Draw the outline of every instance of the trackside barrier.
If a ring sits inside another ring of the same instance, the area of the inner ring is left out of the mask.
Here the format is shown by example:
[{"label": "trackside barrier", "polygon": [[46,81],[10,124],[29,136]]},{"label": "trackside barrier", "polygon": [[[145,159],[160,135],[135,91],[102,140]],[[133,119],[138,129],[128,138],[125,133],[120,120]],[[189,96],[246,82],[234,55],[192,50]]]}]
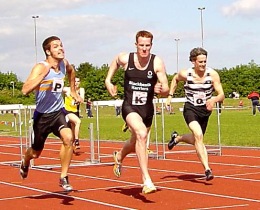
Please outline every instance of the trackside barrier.
[{"label": "trackside barrier", "polygon": [[[20,166],[20,163],[23,157],[25,150],[26,149],[31,146],[32,142],[34,141],[33,124],[33,113],[36,107],[36,105],[30,105],[28,106],[20,104],[13,104],[9,105],[0,105],[0,113],[3,114],[15,114],[15,117],[19,116],[18,117],[18,122],[16,122],[17,127],[18,125],[19,131],[19,143],[12,144],[8,144],[0,145],[2,148],[2,146],[7,147],[14,147],[19,149],[19,153],[15,151],[15,155],[20,157],[14,160],[16,161],[11,160],[7,160],[2,162],[0,162],[0,164],[9,164],[15,166]],[[71,161],[71,165],[69,166],[83,166],[95,164],[98,164],[98,160],[95,159],[95,145],[93,131],[93,124],[92,122],[89,126],[90,144],[90,159],[88,159],[81,161]],[[61,167],[60,164],[54,165],[56,164],[44,165],[36,165],[34,160],[32,158],[30,165],[31,167],[48,169],[57,168]],[[24,128],[25,137],[23,137],[23,126]],[[24,111],[24,116],[22,116],[22,111]],[[29,118],[29,120],[26,119]]]},{"label": "trackside barrier", "polygon": [[[26,119],[26,107],[21,104],[10,104],[6,105],[0,105],[0,110],[1,114],[8,114],[6,113],[14,114],[15,119],[15,123],[16,131],[19,131],[19,143],[17,144],[10,144],[0,145],[6,147],[10,147],[19,148],[19,152],[15,155],[18,155],[19,156],[18,160],[6,161],[0,163],[3,164],[7,164],[16,165],[20,164],[20,160],[22,159],[23,152],[23,148],[25,148],[28,146],[26,141],[23,140],[22,131],[23,125],[25,126],[25,130],[27,129],[26,126],[27,126]],[[24,111],[24,116],[22,116],[22,111]],[[15,118],[18,117],[18,119]]]},{"label": "trackside barrier", "polygon": [[[167,98],[160,98],[158,99],[154,99],[153,102],[155,107],[154,120],[153,119],[155,138],[155,143],[156,151],[148,156],[151,157],[158,159],[165,159],[167,154],[174,153],[184,153],[197,152],[194,150],[170,151],[166,150],[166,146],[168,142],[165,142],[165,123],[164,119],[165,105]],[[104,158],[110,157],[113,155],[101,155],[100,152],[100,143],[101,145],[100,137],[99,116],[99,107],[102,106],[113,106],[116,102],[115,100],[112,100],[108,101],[94,101],[93,104],[96,108],[96,126],[97,140],[96,138],[97,146],[97,156],[98,162],[101,162],[101,159]],[[217,102],[216,106],[217,114],[217,121],[218,141],[217,146],[212,146],[214,147],[206,146],[208,147],[207,151],[211,154],[217,154],[221,155],[222,154],[221,147],[220,124],[219,104]],[[171,103],[185,103],[187,99],[183,98],[172,98]],[[157,119],[158,113],[156,108],[159,104],[161,108],[160,112],[161,122],[161,126],[159,129]],[[158,137],[158,130],[161,129],[162,133],[160,137]],[[159,143],[158,138],[160,138],[162,143]],[[122,99],[121,102],[123,102]],[[162,145],[162,150],[161,148]]]},{"label": "trackside barrier", "polygon": [[[15,148],[19,149],[19,153],[15,151],[15,156],[19,156],[14,160],[6,160],[0,163],[1,164],[8,164],[14,166],[20,166],[21,161],[23,157],[25,150],[26,149],[31,146],[32,142],[34,141],[33,124],[33,115],[35,108],[36,110],[36,105],[30,105],[14,104],[9,105],[0,105],[0,114],[15,114],[15,117],[18,117],[17,121],[17,125],[19,129],[19,142],[17,143],[8,144],[0,145],[2,147],[6,147]],[[89,124],[90,146],[90,159],[80,161],[76,161],[72,160],[70,166],[84,166],[93,164],[97,164],[99,162],[95,158],[94,144],[93,129],[93,123]],[[56,164],[44,165],[36,165],[34,160],[32,159],[30,163],[31,167],[48,169],[57,168],[61,167],[60,164],[54,165]],[[25,136],[23,138],[23,130]]]},{"label": "trackside barrier", "polygon": [[[75,167],[86,166],[95,165],[99,164],[99,162],[96,158],[95,160],[95,145],[93,131],[93,123],[90,123],[89,128],[88,126],[89,131],[90,141],[90,159],[80,160],[73,160],[72,158],[71,162],[70,167]],[[47,169],[60,168],[61,166],[60,164],[56,164],[40,165],[36,165],[34,161],[32,159],[31,161],[31,166],[32,168]],[[33,130],[31,126],[29,129],[30,140],[31,138],[32,142],[34,137],[33,134]]]},{"label": "trackside barrier", "polygon": [[[165,139],[164,128],[164,117],[163,106],[166,99],[164,100],[155,98],[154,100],[153,98],[154,108],[154,121],[153,119],[154,133],[155,145],[156,151],[155,151],[151,154],[149,154],[149,157],[158,159],[165,158],[165,148],[163,150],[163,154],[160,150],[160,144],[158,140],[159,136],[158,135],[158,129],[162,130],[162,136],[160,137],[164,143]],[[102,158],[112,157],[112,153],[111,155],[101,155],[100,152],[100,143],[101,145],[100,136],[99,116],[99,108],[102,106],[114,106],[116,102],[117,104],[119,100],[112,100],[108,101],[94,101],[93,104],[96,108],[96,132],[97,140],[96,138],[97,146],[97,158],[100,163]],[[158,128],[157,117],[155,116],[160,116],[162,121],[161,123],[162,127]],[[158,104],[162,104],[162,109],[159,115],[157,112],[158,111],[156,108]],[[150,141],[150,132],[148,135],[148,141]],[[173,99],[177,102],[179,102],[179,99]],[[136,156],[133,154],[131,154],[127,156]],[[120,101],[122,105],[123,100],[120,100]],[[165,146],[163,143],[163,147],[165,147]],[[184,99],[180,100],[183,101],[183,100]]]},{"label": "trackside barrier", "polygon": [[[20,145],[19,143],[20,150],[19,154],[20,158],[19,163],[23,156],[23,148],[28,148],[31,144],[34,139],[33,131],[32,126],[32,120],[33,112],[35,109],[35,105],[29,106],[25,106],[21,104],[15,104],[11,105],[0,105],[0,111],[3,113],[8,113],[13,112],[18,116],[19,134]],[[162,98],[153,100],[154,106],[154,115],[155,115],[153,123],[154,129],[155,139],[155,143],[156,151],[149,155],[149,157],[160,159],[166,159],[166,154],[173,153],[190,153],[192,150],[172,151],[166,151],[166,146],[168,142],[165,142],[165,124],[164,117],[166,98]],[[97,137],[95,141],[94,136],[94,132],[93,123],[90,124],[88,128],[89,129],[90,143],[90,158],[83,161],[72,161],[70,166],[83,166],[97,164],[105,164],[107,163],[101,163],[101,158],[110,157],[113,155],[101,155],[100,150],[100,139],[99,116],[99,106],[114,106],[119,100],[113,100],[109,101],[94,101],[93,104],[96,108],[96,131]],[[221,155],[222,151],[221,150],[220,121],[220,111],[219,105],[217,102],[216,107],[217,112],[218,140],[218,144],[217,148],[207,149],[208,153],[219,154]],[[59,165],[50,164],[52,165],[35,165],[34,161],[32,161],[30,166],[35,167],[49,169],[54,168],[61,167],[59,163]],[[185,98],[173,98],[170,103],[185,103]],[[26,137],[24,142],[23,140],[22,133],[22,127],[23,123],[25,127],[25,133]],[[157,116],[161,116],[161,126],[162,127],[158,128]],[[158,136],[158,130],[161,129],[161,143],[159,143]],[[27,129],[27,114],[29,114],[29,126]],[[160,113],[157,113],[157,105],[161,106]],[[24,110],[24,123],[22,120],[22,110]],[[16,164],[14,163],[18,161],[9,161],[9,163]],[[149,135],[149,141],[150,139],[150,133]],[[123,102],[121,99],[121,103]],[[109,162],[108,164],[112,164]]]}]

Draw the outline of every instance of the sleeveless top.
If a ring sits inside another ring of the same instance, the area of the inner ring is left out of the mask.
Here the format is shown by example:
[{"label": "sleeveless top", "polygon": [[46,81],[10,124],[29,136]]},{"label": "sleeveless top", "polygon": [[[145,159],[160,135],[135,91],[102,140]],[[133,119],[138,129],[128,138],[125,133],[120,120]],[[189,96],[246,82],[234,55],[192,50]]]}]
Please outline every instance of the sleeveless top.
[{"label": "sleeveless top", "polygon": [[[66,93],[65,98],[65,108],[67,111],[76,112],[78,111],[79,103],[75,103],[75,101],[72,96],[71,97],[69,93],[68,96]],[[78,94],[80,94],[79,92],[78,90]]]},{"label": "sleeveless top", "polygon": [[212,97],[212,94],[214,90],[214,88],[212,84],[212,79],[210,75],[210,73],[213,69],[207,67],[205,71],[205,76],[206,74],[204,81],[201,83],[195,83],[192,75],[193,69],[194,68],[189,68],[187,71],[187,78],[186,82],[184,86],[185,92],[185,96],[187,100],[188,103],[190,103],[195,106],[202,106],[206,104],[206,101]]},{"label": "sleeveless top", "polygon": [[[64,61],[63,61],[59,63],[59,67],[60,71],[59,72],[55,72],[53,68],[50,68],[49,72],[41,82],[39,86],[36,90],[35,96],[36,98],[36,111],[40,113],[49,113],[53,112],[58,111],[62,108],[63,108],[64,104],[62,93],[62,92],[64,85],[64,81],[66,73],[66,69],[65,66]],[[43,61],[39,63],[41,63],[47,66],[47,62]]]},{"label": "sleeveless top", "polygon": [[134,62],[134,53],[130,53],[129,58],[128,65],[125,71],[124,86],[124,102],[125,102],[129,105],[139,106],[143,106],[147,104],[151,105],[153,103],[154,91],[154,87],[157,81],[157,76],[154,70],[154,66],[153,66],[155,55],[151,53],[151,57],[148,65],[146,69],[144,70],[139,70],[135,67]]}]

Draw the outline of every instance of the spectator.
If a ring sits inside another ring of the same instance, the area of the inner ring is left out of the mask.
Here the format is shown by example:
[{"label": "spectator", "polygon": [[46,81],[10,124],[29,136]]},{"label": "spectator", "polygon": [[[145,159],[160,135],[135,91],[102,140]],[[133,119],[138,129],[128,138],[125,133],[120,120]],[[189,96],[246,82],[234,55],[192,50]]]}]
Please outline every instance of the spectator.
[{"label": "spectator", "polygon": [[248,99],[251,99],[252,104],[252,108],[253,116],[256,116],[256,108],[258,108],[259,113],[260,111],[259,97],[259,93],[257,91],[253,91],[248,95]]},{"label": "spectator", "polygon": [[119,117],[120,117],[121,111],[122,102],[118,97],[115,102],[115,106],[116,116]]},{"label": "spectator", "polygon": [[88,98],[86,105],[86,109],[87,117],[89,118],[93,118],[92,109],[92,103],[91,98]]}]

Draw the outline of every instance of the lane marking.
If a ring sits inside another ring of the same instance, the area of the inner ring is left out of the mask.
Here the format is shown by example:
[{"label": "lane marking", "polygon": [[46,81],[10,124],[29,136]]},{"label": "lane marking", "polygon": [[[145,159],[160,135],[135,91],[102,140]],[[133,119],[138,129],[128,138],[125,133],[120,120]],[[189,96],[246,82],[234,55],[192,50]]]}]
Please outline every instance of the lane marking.
[{"label": "lane marking", "polygon": [[247,204],[239,204],[241,205],[236,205],[222,206],[215,207],[203,208],[199,208],[187,209],[190,210],[204,210],[219,209],[234,208],[241,207],[250,206]]},{"label": "lane marking", "polygon": [[[9,183],[1,181],[0,180],[0,184],[8,185],[9,186],[16,187],[24,189],[30,190],[47,194],[49,194],[63,197],[76,199],[79,200],[92,203],[98,204],[106,206],[113,207],[121,209],[130,210],[136,210],[136,209],[123,206],[121,206],[113,204],[103,202],[95,200],[83,198],[76,196],[72,196],[60,193],[57,193],[49,191],[39,189],[30,187],[23,186]],[[36,195],[37,198],[40,195]]]}]

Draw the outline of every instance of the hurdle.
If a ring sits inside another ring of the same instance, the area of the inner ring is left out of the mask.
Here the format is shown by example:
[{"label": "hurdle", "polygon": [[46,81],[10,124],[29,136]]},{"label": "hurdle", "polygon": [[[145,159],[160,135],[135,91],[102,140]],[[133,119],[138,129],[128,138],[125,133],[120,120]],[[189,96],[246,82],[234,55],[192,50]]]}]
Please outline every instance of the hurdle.
[{"label": "hurdle", "polygon": [[[160,144],[158,139],[159,137],[158,133],[158,129],[157,116],[161,116],[161,124],[162,134],[161,138],[163,142],[165,140],[164,125],[164,105],[161,103],[159,98],[155,98],[153,99],[154,109],[154,113],[153,124],[155,135],[154,134],[155,141],[154,139],[155,149],[156,151],[153,153],[148,155],[149,158],[154,158],[158,160],[159,159],[164,159],[164,155],[162,154],[161,156],[160,151],[160,147],[161,145],[165,146],[162,144]],[[157,105],[161,105],[160,113],[157,113],[158,109],[157,110]],[[149,134],[149,142],[150,140],[150,132]],[[152,130],[152,125],[151,128]],[[151,130],[150,131],[151,133]]]},{"label": "hurdle", "polygon": [[[18,122],[15,122],[19,129],[19,143],[17,144],[9,144],[1,145],[1,146],[13,148],[19,148],[19,152],[17,153],[19,157],[19,160],[5,161],[0,163],[3,164],[7,164],[15,166],[16,165],[20,165],[20,162],[22,158],[23,152],[23,148],[27,147],[26,142],[23,141],[22,131],[22,127],[23,123],[26,127],[26,113],[25,109],[27,108],[21,104],[11,104],[9,105],[0,105],[0,110],[2,114],[8,114],[6,113],[17,115],[14,117],[18,116]],[[22,118],[22,110],[24,110],[24,118]],[[24,119],[24,122],[21,120]]]},{"label": "hurdle", "polygon": [[[100,151],[100,146],[101,142],[100,137],[99,111],[99,107],[102,106],[114,106],[116,102],[117,104],[118,102],[118,100],[109,100],[107,101],[93,101],[93,104],[96,108],[96,137],[97,135],[96,141],[97,159],[96,161],[100,163],[102,162],[101,159],[106,158],[111,158],[112,156],[112,154],[101,154]],[[154,153],[147,155],[150,157],[148,158],[162,159],[163,157],[164,156],[160,155],[160,145],[158,139],[159,139],[157,130],[158,130],[157,118],[158,114],[156,112],[156,105],[159,104],[159,99],[155,98],[154,100],[153,98],[154,110],[154,117],[153,124],[151,127],[151,130],[153,125],[154,129],[155,135],[154,134],[155,142],[155,152],[152,152]],[[164,120],[164,115],[162,111],[161,117],[162,123]],[[131,157],[136,156],[135,154],[129,154],[128,157]],[[162,137],[164,140],[164,132],[162,132]],[[121,103],[123,103],[123,100],[120,100]],[[164,128],[162,128],[162,131],[164,131]]]},{"label": "hurdle", "polygon": [[[93,101],[93,104],[96,108],[96,139],[96,145],[97,151],[96,156],[97,154],[97,162],[100,163],[102,158],[112,157],[112,155],[101,155],[100,150],[100,135],[99,118],[99,106],[114,106],[116,102],[117,103],[123,103],[123,100],[111,100],[107,101]],[[93,146],[94,148],[94,145]]]},{"label": "hurdle", "polygon": [[[74,160],[72,159],[69,167],[75,167],[86,166],[97,165],[101,163],[96,159],[95,158],[94,144],[95,144],[94,140],[93,129],[93,123],[90,123],[88,129],[89,129],[90,143],[90,157],[89,159],[87,158],[83,160]],[[30,162],[30,167],[33,168],[42,169],[51,170],[55,168],[61,168],[61,164],[54,164],[36,165],[34,160],[33,158]],[[30,143],[30,145],[34,138],[32,124],[29,128],[28,133]],[[106,164],[110,164],[112,163],[108,163]]]}]

